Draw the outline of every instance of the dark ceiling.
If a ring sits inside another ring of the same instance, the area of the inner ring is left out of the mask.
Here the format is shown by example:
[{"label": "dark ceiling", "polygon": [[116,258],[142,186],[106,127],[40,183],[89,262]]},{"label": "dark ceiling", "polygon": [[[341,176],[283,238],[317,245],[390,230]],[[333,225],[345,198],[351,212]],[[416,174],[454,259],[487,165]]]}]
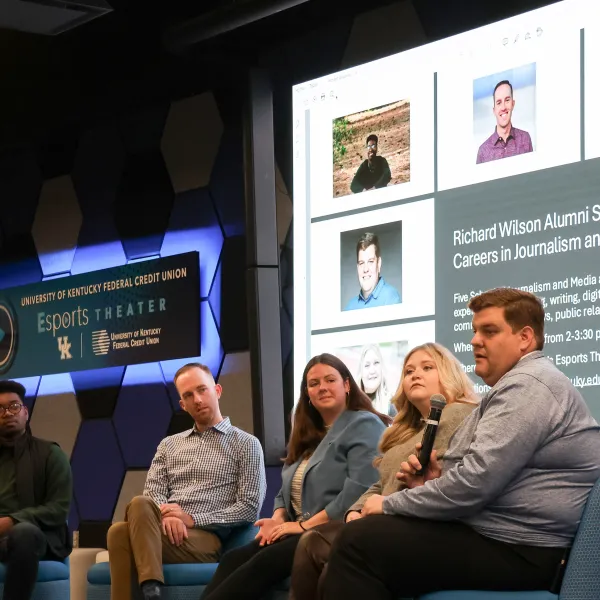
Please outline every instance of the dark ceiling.
[{"label": "dark ceiling", "polygon": [[[165,34],[179,24],[196,17],[218,11],[228,18],[255,2],[266,3],[261,0],[170,0],[152,3],[148,0],[108,0],[114,12],[52,38],[0,29],[0,66],[2,73],[0,140],[4,144],[27,131],[27,135],[65,122],[95,117],[137,106],[142,102],[166,100],[221,86],[235,91],[248,67],[259,63],[273,68],[275,79],[285,86],[335,70],[338,66],[355,15],[389,4],[392,0],[310,0],[252,24],[197,45],[183,55],[175,55],[164,46]],[[497,3],[474,0],[412,0],[428,39],[432,41],[550,3],[546,0],[507,0]]]}]

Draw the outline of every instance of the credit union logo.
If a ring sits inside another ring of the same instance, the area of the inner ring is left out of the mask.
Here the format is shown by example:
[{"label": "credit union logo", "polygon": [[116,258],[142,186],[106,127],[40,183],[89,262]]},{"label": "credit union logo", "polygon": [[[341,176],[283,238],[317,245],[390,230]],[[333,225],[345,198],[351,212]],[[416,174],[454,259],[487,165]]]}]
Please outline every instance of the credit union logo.
[{"label": "credit union logo", "polygon": [[18,337],[18,332],[17,323],[14,311],[8,302],[0,299],[0,374],[6,373],[11,366],[16,354]]}]

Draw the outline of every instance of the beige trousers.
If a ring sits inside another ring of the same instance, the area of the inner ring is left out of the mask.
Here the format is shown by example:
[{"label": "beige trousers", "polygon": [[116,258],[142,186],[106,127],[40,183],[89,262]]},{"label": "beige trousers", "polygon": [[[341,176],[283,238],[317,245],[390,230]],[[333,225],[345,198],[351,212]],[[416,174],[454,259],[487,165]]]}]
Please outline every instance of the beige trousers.
[{"label": "beige trousers", "polygon": [[162,533],[160,509],[150,498],[143,496],[135,496],[127,507],[124,522],[113,523],[107,534],[107,542],[109,553],[111,580],[111,600],[131,600],[135,573],[137,569],[137,582],[141,583],[148,580],[164,581],[162,565],[172,563],[196,563],[217,562],[220,556],[221,542],[216,534],[196,528],[188,530],[189,537],[179,546],[172,545],[167,537]]}]

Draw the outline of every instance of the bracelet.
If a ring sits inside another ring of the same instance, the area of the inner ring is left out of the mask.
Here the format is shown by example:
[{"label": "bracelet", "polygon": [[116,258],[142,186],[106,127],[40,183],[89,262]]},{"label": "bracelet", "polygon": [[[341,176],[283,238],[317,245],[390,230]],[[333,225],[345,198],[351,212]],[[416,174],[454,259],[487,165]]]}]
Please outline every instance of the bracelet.
[{"label": "bracelet", "polygon": [[300,526],[303,531],[307,531],[307,529],[303,526],[302,521],[298,521],[299,526]]}]

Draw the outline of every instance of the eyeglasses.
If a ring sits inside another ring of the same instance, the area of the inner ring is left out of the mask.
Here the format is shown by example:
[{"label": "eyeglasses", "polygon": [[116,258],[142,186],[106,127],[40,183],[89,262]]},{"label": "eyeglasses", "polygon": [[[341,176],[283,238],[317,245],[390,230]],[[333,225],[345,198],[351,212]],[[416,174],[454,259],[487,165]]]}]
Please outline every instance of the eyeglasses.
[{"label": "eyeglasses", "polygon": [[0,405],[0,418],[2,415],[3,417],[6,412],[8,412],[13,415],[18,415],[23,407],[23,404],[16,402],[14,402],[10,404],[7,407]]},{"label": "eyeglasses", "polygon": [[373,149],[377,148],[377,144],[371,143],[372,144],[368,144],[367,147],[369,149]]}]

